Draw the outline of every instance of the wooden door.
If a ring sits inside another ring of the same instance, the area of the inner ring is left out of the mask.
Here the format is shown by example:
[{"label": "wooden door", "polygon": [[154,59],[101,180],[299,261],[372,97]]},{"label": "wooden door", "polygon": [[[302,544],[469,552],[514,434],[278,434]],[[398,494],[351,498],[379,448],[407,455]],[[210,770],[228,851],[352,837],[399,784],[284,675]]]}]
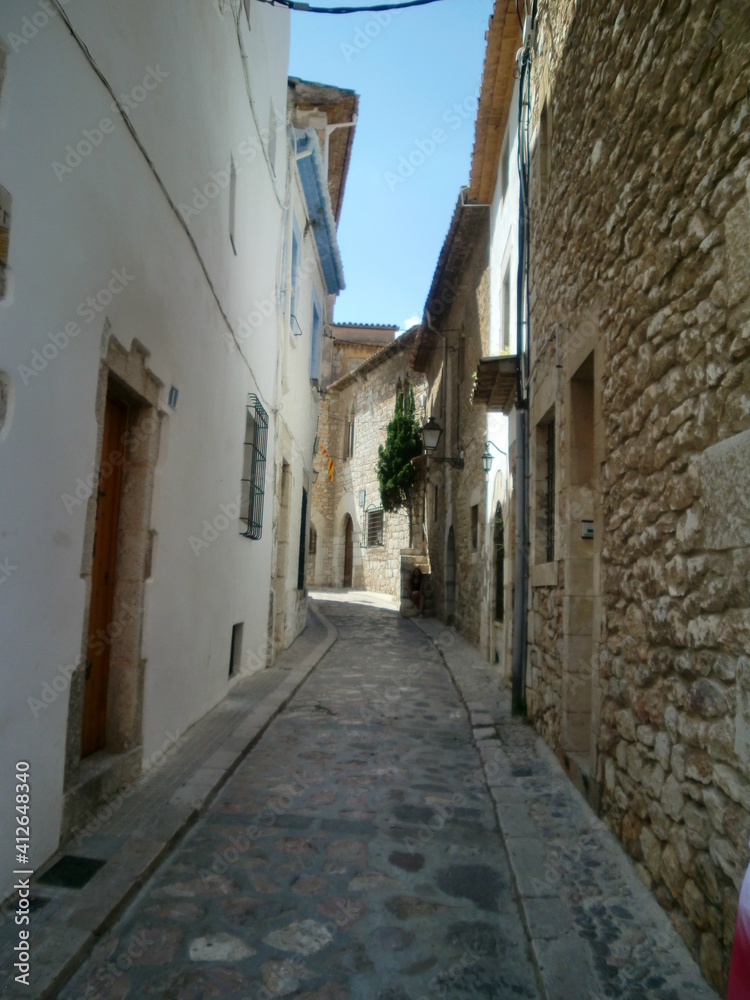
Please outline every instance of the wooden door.
[{"label": "wooden door", "polygon": [[82,757],[86,756],[102,748],[105,742],[108,677],[111,644],[117,532],[122,474],[122,461],[111,461],[112,456],[118,452],[122,453],[127,420],[127,408],[108,396],[106,402],[95,528],[88,638],[82,733]]},{"label": "wooden door", "polygon": [[344,577],[343,585],[345,588],[352,587],[353,565],[353,523],[351,517],[347,516],[345,528]]}]

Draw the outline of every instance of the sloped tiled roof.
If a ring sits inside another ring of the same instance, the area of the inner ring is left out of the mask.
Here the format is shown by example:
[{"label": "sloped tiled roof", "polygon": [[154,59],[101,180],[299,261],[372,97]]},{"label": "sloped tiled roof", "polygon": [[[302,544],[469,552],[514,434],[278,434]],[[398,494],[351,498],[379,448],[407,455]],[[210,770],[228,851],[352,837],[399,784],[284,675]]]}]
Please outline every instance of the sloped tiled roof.
[{"label": "sloped tiled roof", "polygon": [[477,115],[470,181],[466,194],[467,200],[482,204],[490,203],[493,199],[502,144],[508,121],[514,85],[515,56],[522,43],[522,33],[518,18],[524,16],[525,2],[519,0],[517,11],[516,0],[496,0],[486,37],[487,43]]}]

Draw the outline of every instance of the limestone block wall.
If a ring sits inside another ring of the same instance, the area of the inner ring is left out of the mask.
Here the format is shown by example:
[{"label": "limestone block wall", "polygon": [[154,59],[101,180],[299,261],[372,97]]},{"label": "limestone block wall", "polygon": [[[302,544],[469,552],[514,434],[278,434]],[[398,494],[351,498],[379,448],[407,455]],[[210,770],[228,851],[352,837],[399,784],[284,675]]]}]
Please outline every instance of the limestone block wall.
[{"label": "limestone block wall", "polygon": [[[551,412],[556,424],[556,560],[531,567],[533,613],[530,620],[529,710],[550,744],[567,753],[565,722],[571,625],[577,614],[591,614],[590,635],[579,635],[590,650],[588,708],[593,744],[590,754],[605,816],[717,989],[725,985],[740,881],[747,862],[750,825],[750,512],[747,505],[750,462],[750,112],[750,20],[740,0],[716,3],[594,0],[588,4],[541,5],[533,91],[532,330],[532,423]],[[576,380],[590,355],[593,364],[594,466],[583,490],[575,478]],[[590,581],[577,590],[574,583],[575,531],[588,506],[596,527]],[[541,442],[531,426],[532,499]]]},{"label": "limestone block wall", "polygon": [[319,384],[321,388],[326,388],[350,372],[352,368],[366,360],[394,340],[398,328],[394,326],[374,326],[359,324],[329,324],[322,346]]},{"label": "limestone block wall", "polygon": [[[374,356],[365,371],[346,376],[324,394],[319,417],[319,441],[335,461],[334,482],[329,481],[325,469],[327,460],[318,455],[315,467],[321,470],[312,492],[313,524],[318,517],[325,528],[318,535],[318,545],[324,544],[325,552],[316,563],[314,583],[325,586],[342,586],[344,577],[345,523],[348,515],[353,521],[353,587],[401,597],[401,550],[410,545],[409,512],[402,510],[384,514],[383,546],[369,547],[360,544],[366,539],[368,512],[382,508],[376,469],[379,446],[385,443],[387,424],[393,418],[397,386],[411,377],[416,396],[427,390],[424,375],[410,373],[409,366],[414,337],[407,334]],[[347,455],[348,426],[354,420],[354,454]],[[415,495],[415,509],[420,507],[421,491],[418,486]],[[418,513],[414,521],[422,523]]]},{"label": "limestone block wall", "polygon": [[335,342],[332,357],[332,382],[337,380],[350,372],[352,365],[358,365],[372,355],[375,349],[372,345],[361,343]]}]

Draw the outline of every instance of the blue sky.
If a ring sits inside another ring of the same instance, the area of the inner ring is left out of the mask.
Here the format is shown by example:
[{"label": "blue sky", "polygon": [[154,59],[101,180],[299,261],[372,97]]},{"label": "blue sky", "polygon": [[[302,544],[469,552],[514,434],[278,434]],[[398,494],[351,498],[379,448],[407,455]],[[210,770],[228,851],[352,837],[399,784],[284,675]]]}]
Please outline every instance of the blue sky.
[{"label": "blue sky", "polygon": [[[336,321],[404,324],[414,316],[420,316],[460,188],[468,182],[477,99],[484,57],[485,35],[494,0],[445,0],[425,6],[382,14],[325,15],[293,11],[290,75],[356,90],[360,97],[359,115],[339,233],[346,287],[336,303]],[[366,0],[326,0],[325,6],[354,6]]]}]

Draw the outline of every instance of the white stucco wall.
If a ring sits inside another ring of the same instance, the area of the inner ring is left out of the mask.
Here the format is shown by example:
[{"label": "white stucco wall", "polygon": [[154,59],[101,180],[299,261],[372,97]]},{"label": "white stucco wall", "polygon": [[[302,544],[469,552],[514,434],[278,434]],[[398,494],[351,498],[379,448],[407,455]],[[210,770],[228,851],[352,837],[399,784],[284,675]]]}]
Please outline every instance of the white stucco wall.
[{"label": "white stucco wall", "polygon": [[[491,208],[490,255],[490,355],[501,354],[501,330],[503,310],[503,282],[506,266],[510,262],[511,293],[510,297],[509,354],[515,354],[517,342],[517,294],[519,199],[520,195],[518,169],[518,135],[517,120],[518,82],[514,88],[508,123],[502,148],[508,158],[508,184],[504,198],[502,194],[501,170],[499,169]],[[499,448],[508,453],[508,419],[501,414],[487,413],[487,437]],[[507,478],[507,458],[490,447],[493,463],[488,479],[487,502],[487,520],[494,518],[494,484],[498,473]]]},{"label": "white stucco wall", "polygon": [[[516,82],[511,101],[510,112],[501,154],[507,156],[508,180],[504,198],[502,190],[502,172],[499,168],[491,210],[490,257],[490,355],[501,353],[504,282],[506,268],[510,263],[509,354],[517,353],[517,304],[518,236],[520,185],[518,173],[518,82]],[[494,576],[493,527],[497,501],[502,503],[505,521],[506,580],[510,579],[509,555],[511,548],[508,527],[510,520],[508,507],[512,474],[508,464],[510,449],[509,418],[500,413],[488,412],[487,417],[486,438],[506,454],[501,454],[493,447],[489,448],[493,461],[487,480],[486,503],[485,559],[492,586],[487,588],[487,603],[483,621],[482,647],[492,661],[503,646],[502,628],[494,623]],[[501,653],[500,673],[505,669]]]},{"label": "white stucco wall", "polygon": [[[156,538],[146,594],[142,654],[146,659],[142,751],[147,758],[167,737],[182,732],[226,694],[232,624],[244,621],[244,651],[265,652],[272,555],[271,496],[274,462],[274,423],[269,429],[264,532],[260,542],[240,537],[236,522],[196,552],[191,544],[239,493],[247,393],[257,393],[272,419],[279,401],[297,400],[288,420],[310,465],[315,406],[300,344],[290,355],[286,394],[279,400],[278,312],[287,179],[284,134],[279,135],[276,179],[259,151],[232,16],[201,0],[129,0],[75,0],[65,10],[116,94],[133,94],[148,73],[160,82],[129,112],[134,127],[173,202],[193,208],[187,223],[225,313],[238,336],[242,354],[232,339],[190,242],[109,95],[58,16],[23,44],[13,41],[29,15],[42,9],[23,0],[2,0],[0,34],[8,53],[0,107],[0,183],[13,197],[8,290],[0,309],[0,367],[11,377],[14,406],[11,424],[0,444],[0,558],[15,568],[0,590],[3,697],[0,701],[0,793],[8,803],[14,761],[30,760],[32,777],[34,865],[56,849],[59,830],[68,698],[66,689],[35,716],[28,706],[67,664],[79,662],[85,633],[85,583],[81,580],[86,503],[67,509],[62,500],[97,463],[94,407],[104,318],[111,322],[111,333],[127,350],[135,337],[150,352],[149,367],[163,384],[161,442],[151,516]],[[243,24],[254,103],[263,125],[272,101],[284,113],[288,56],[288,12],[254,4],[252,32]],[[37,375],[18,374],[50,338],[73,321],[81,330]],[[114,125],[70,173],[52,166],[106,118]],[[132,275],[123,291],[87,322],[80,305],[106,287],[113,269]],[[228,171],[231,155],[237,166],[235,257],[229,238],[229,186],[210,187],[213,172]],[[12,828],[10,810],[0,808],[0,897],[8,890]],[[180,389],[177,410],[165,406],[171,385]]]}]

